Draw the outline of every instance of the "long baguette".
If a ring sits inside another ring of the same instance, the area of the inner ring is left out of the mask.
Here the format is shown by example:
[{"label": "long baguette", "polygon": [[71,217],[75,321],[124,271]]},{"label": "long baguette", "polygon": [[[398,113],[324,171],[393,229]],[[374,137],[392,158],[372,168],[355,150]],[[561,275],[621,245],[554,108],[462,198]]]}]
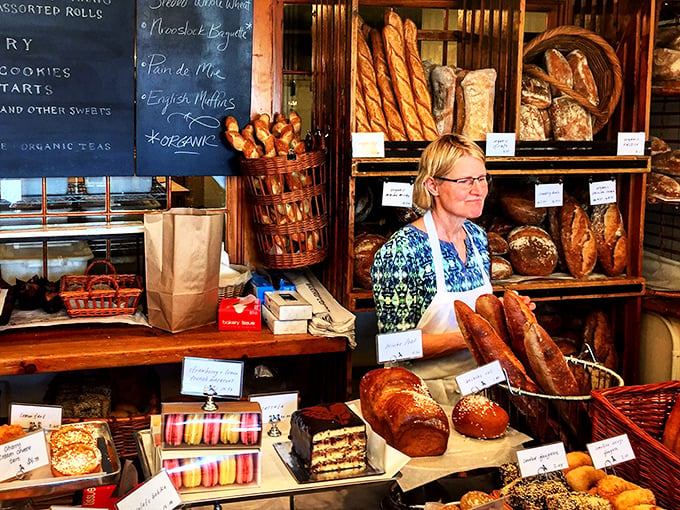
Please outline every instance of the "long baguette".
[{"label": "long baguette", "polygon": [[489,322],[493,326],[495,330],[506,345],[511,345],[505,317],[504,313],[503,304],[499,298],[493,294],[483,294],[476,299],[475,306],[475,311]]},{"label": "long baguette", "polygon": [[407,63],[416,108],[421,124],[424,136],[426,140],[435,140],[438,136],[438,130],[432,114],[432,99],[428,88],[417,45],[417,28],[413,20],[406,18],[403,23],[404,29],[404,39],[406,63]]},{"label": "long baguette", "polygon": [[383,110],[381,96],[377,85],[376,74],[373,65],[373,60],[367,43],[361,33],[357,38],[358,59],[357,57],[358,78],[361,82],[364,93],[364,98],[368,119],[372,132],[383,132],[388,139],[389,135]]},{"label": "long baguette", "polygon": [[533,370],[529,364],[524,342],[524,325],[529,321],[536,320],[535,316],[528,306],[516,292],[512,291],[505,291],[503,297],[503,307],[512,350],[515,354],[525,366],[530,374]]},{"label": "long baguette", "polygon": [[418,116],[412,91],[405,56],[405,52],[403,38],[400,32],[392,25],[385,25],[382,32],[385,52],[394,88],[395,93],[408,139],[414,141],[423,140],[424,137],[420,120]]},{"label": "long baguette", "polygon": [[383,108],[389,134],[389,139],[393,141],[406,141],[407,137],[395,95],[391,78],[389,72],[389,67],[387,62],[381,33],[377,29],[372,29],[370,33],[370,37],[374,68],[376,73],[377,85],[382,98]]},{"label": "long baguette", "polygon": [[360,81],[357,81],[357,85],[355,97],[355,132],[371,132],[371,127],[368,119],[365,101],[362,87]]}]

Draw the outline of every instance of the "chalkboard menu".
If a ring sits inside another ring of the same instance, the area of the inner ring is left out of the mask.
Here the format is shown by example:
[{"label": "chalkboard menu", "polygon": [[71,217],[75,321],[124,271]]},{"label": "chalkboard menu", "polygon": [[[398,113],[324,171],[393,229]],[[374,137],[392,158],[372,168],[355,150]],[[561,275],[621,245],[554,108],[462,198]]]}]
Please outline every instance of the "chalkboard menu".
[{"label": "chalkboard menu", "polygon": [[134,4],[123,0],[50,0],[44,3],[25,0],[10,0],[0,3],[0,177],[37,177],[111,175],[133,175],[134,169]]},{"label": "chalkboard menu", "polygon": [[250,112],[253,13],[251,0],[137,0],[137,175],[230,175],[238,172],[236,153],[227,147],[223,138],[224,118],[234,116],[242,126],[247,124]]}]

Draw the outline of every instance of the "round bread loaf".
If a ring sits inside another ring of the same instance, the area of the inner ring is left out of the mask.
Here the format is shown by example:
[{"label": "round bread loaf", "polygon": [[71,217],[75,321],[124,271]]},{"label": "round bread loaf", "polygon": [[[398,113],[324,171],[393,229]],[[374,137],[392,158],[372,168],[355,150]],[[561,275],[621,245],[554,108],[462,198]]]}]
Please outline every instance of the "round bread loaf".
[{"label": "round bread loaf", "polygon": [[510,261],[515,272],[519,274],[531,276],[545,276],[552,273],[556,267],[558,256],[556,246],[549,234],[538,226],[521,226],[513,229],[508,236],[509,252]]},{"label": "round bread loaf", "polygon": [[491,256],[491,280],[499,280],[506,279],[510,277],[514,274],[513,268],[511,263],[505,259],[501,257],[495,256]]},{"label": "round bread loaf", "polygon": [[476,438],[487,439],[497,438],[504,435],[509,423],[509,417],[506,411],[499,405],[488,398],[480,394],[470,394],[463,397],[454,407],[452,413],[452,422],[455,429],[460,433],[464,435]]},{"label": "round bread loaf", "polygon": [[612,277],[621,275],[627,266],[628,248],[628,239],[622,215],[616,203],[593,206],[591,217],[592,228],[596,239],[598,259],[605,275]]},{"label": "round bread loaf", "polygon": [[507,254],[509,249],[507,241],[499,234],[496,232],[488,232],[487,235],[489,253],[491,256],[502,255]]},{"label": "round bread loaf", "polygon": [[362,288],[372,288],[370,272],[375,254],[386,241],[387,239],[381,235],[368,233],[362,234],[355,239],[354,248],[354,281],[356,285]]},{"label": "round bread loaf", "polygon": [[519,225],[538,225],[545,219],[547,212],[547,208],[543,207],[535,207],[535,199],[532,193],[524,191],[520,192],[511,192],[506,194],[501,197],[501,203],[504,210],[510,219]]},{"label": "round bread loaf", "polygon": [[562,206],[560,213],[561,237],[562,247],[569,272],[576,278],[582,278],[592,273],[597,261],[597,248],[596,239],[588,215],[579,204],[573,201],[569,201]]},{"label": "round bread loaf", "polygon": [[493,497],[485,492],[477,490],[473,490],[464,494],[461,498],[459,504],[461,510],[470,510],[482,505],[496,500]]},{"label": "round bread loaf", "polygon": [[646,191],[647,193],[647,200],[652,203],[661,201],[662,202],[667,201],[671,202],[680,201],[680,184],[675,178],[653,171],[648,174]]},{"label": "round bread loaf", "polygon": [[53,453],[51,460],[51,469],[54,476],[72,476],[83,475],[97,472],[101,470],[101,453],[97,447],[82,443],[74,443],[65,445]]}]

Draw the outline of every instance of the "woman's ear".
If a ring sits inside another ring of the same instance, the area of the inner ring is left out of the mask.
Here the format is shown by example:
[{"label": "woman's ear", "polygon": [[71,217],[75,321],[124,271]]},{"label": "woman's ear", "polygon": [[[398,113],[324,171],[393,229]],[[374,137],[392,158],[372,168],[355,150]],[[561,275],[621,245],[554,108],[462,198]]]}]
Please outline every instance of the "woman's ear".
[{"label": "woman's ear", "polygon": [[434,178],[433,177],[429,177],[424,180],[424,185],[428,192],[433,196],[438,196],[438,187],[436,182]]}]

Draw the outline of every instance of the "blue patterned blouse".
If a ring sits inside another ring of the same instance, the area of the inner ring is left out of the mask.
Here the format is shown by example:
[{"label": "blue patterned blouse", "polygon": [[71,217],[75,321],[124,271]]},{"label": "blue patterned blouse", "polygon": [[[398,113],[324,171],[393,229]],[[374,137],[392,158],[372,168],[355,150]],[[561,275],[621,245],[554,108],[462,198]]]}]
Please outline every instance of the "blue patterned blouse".
[{"label": "blue patterned blouse", "polygon": [[[395,233],[376,254],[371,270],[371,273],[379,333],[413,330],[436,294],[436,279],[434,270],[432,253],[426,233],[409,224]],[[465,221],[465,228],[469,234],[466,239],[466,264],[462,263],[453,244],[440,240],[447,291],[452,292],[465,291],[473,289],[483,284],[484,278],[482,271],[474,261],[474,252],[470,243],[472,241],[482,257],[487,278],[490,272],[487,237],[482,228],[470,221]]]}]

